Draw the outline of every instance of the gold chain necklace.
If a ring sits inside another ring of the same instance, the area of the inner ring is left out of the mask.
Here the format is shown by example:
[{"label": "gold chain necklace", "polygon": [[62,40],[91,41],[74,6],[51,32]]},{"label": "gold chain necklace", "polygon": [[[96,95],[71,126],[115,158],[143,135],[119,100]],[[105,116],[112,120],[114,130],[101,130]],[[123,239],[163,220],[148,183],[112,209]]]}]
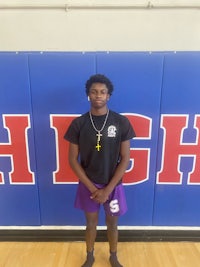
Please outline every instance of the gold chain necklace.
[{"label": "gold chain necklace", "polygon": [[106,117],[103,124],[102,128],[99,130],[97,129],[92,118],[91,110],[89,113],[91,123],[94,129],[97,133],[96,135],[97,137],[97,143],[95,147],[97,150],[98,151],[100,151],[101,147],[100,143],[100,139],[102,135],[101,133],[103,130],[106,124],[108,118],[109,112],[109,111],[108,109],[106,116]]}]

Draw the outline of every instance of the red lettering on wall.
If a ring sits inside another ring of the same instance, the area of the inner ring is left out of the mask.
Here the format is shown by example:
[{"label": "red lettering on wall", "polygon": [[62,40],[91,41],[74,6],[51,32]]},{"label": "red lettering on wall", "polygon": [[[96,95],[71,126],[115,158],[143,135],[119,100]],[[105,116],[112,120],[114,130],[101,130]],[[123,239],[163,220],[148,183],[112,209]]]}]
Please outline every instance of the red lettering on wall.
[{"label": "red lettering on wall", "polygon": [[152,128],[152,119],[146,116],[140,114],[128,113],[123,113],[123,115],[127,117],[129,120],[131,124],[134,129],[136,134],[136,138],[139,139],[149,139],[151,138]]},{"label": "red lettering on wall", "polygon": [[77,177],[76,176],[70,167],[68,160],[68,156],[69,144],[64,138],[64,135],[71,122],[77,115],[50,115],[50,120],[51,128],[53,128],[55,132],[56,151],[57,169],[53,174],[53,183],[57,184],[62,183],[77,183],[78,181]]},{"label": "red lettering on wall", "polygon": [[[51,114],[50,117],[50,123],[55,132],[56,153],[57,163],[57,168],[53,175],[53,183],[77,183],[78,180],[74,173],[71,169],[68,162],[68,155],[69,143],[64,140],[64,135],[68,127],[73,119],[79,115],[63,115]],[[148,172],[149,170],[149,165],[150,149],[131,149],[130,153],[131,161],[131,167],[129,168],[124,176],[124,184],[134,184],[143,182],[147,180],[149,176]],[[127,116],[130,122],[133,126],[135,130],[138,139],[149,139],[151,136],[151,119],[147,117],[137,114],[123,114]]]},{"label": "red lettering on wall", "polygon": [[183,135],[184,131],[188,126],[188,115],[162,115],[161,120],[161,127],[164,131],[163,143],[162,156],[161,169],[157,176],[157,183],[176,184],[182,184],[182,178],[183,174],[180,169],[181,158],[189,156],[193,158],[193,167],[191,171],[188,176],[188,184],[200,184],[200,141],[199,137],[200,123],[200,116],[196,115],[195,118],[194,128],[197,130],[196,139],[196,143],[183,143]]},{"label": "red lettering on wall", "polygon": [[150,153],[150,149],[131,149],[130,154],[131,164],[131,168],[129,168],[126,172],[124,176],[123,183],[128,185],[141,183],[149,179],[149,169]]},{"label": "red lettering on wall", "polygon": [[[130,153],[131,166],[126,172],[123,179],[123,183],[127,185],[136,184],[141,183],[149,179],[149,171],[150,153],[150,149],[148,148],[131,148]],[[152,121],[151,118],[138,114],[129,114],[125,113],[122,115],[125,115],[129,120],[136,133],[136,139],[143,139],[147,140],[151,138]]]},{"label": "red lettering on wall", "polygon": [[[11,171],[9,174],[10,184],[31,184],[35,183],[34,178],[34,174],[30,171],[29,162],[30,162],[29,157],[29,148],[28,144],[27,131],[30,127],[30,120],[29,115],[3,115],[3,125],[6,130],[7,128],[8,136],[8,143],[0,143],[0,157],[10,157],[11,161]],[[0,172],[0,183],[4,184],[4,176],[2,172]]]}]

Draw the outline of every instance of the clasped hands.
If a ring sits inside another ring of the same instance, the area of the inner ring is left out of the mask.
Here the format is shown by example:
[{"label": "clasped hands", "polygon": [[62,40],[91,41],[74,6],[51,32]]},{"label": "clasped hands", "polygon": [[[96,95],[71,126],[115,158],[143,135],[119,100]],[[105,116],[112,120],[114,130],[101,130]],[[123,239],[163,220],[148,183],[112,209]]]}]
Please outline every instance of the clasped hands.
[{"label": "clasped hands", "polygon": [[96,202],[101,204],[105,203],[108,199],[109,196],[107,192],[106,193],[106,188],[101,188],[103,189],[98,189],[94,192],[91,194],[90,198],[94,200]]}]

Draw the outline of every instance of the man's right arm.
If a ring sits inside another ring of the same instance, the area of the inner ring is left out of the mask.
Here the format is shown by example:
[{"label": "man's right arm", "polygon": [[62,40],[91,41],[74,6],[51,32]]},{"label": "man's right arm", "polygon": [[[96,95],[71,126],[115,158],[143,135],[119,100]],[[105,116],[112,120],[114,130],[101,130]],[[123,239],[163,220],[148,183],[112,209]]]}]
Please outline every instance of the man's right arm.
[{"label": "man's right arm", "polygon": [[84,170],[80,164],[78,160],[79,152],[79,147],[77,144],[69,143],[69,163],[72,169],[82,183],[88,188],[92,195],[97,189],[93,183],[90,180],[87,176]]}]

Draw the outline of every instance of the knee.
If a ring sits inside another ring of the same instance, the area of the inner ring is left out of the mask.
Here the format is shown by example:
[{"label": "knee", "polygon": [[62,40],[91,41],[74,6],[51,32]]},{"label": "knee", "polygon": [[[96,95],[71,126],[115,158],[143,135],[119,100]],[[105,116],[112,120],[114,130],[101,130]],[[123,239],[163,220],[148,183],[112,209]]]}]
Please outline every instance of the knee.
[{"label": "knee", "polygon": [[108,229],[112,230],[116,230],[118,226],[117,220],[115,218],[111,219],[110,218],[106,218],[106,225]]},{"label": "knee", "polygon": [[88,230],[96,229],[98,222],[98,220],[96,219],[94,220],[87,220],[86,226]]}]

